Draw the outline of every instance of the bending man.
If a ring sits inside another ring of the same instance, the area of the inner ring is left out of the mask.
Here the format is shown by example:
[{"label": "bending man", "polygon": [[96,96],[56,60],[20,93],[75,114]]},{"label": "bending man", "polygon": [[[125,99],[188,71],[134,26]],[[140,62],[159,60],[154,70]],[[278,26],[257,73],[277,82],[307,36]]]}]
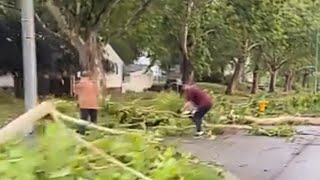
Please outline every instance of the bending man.
[{"label": "bending man", "polygon": [[205,92],[200,89],[196,86],[191,84],[185,84],[184,86],[183,84],[183,89],[186,101],[182,109],[182,111],[184,111],[192,106],[196,108],[196,110],[192,118],[193,121],[196,126],[196,130],[195,137],[200,137],[204,135],[204,131],[202,129],[202,125],[203,117],[208,113],[212,106],[213,105],[211,97]]}]

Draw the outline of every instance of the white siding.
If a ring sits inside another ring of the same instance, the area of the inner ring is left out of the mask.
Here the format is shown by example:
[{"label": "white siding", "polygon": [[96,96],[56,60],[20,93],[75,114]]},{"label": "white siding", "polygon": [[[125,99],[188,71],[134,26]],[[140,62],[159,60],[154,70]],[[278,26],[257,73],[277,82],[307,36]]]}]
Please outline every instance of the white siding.
[{"label": "white siding", "polygon": [[6,75],[0,76],[0,87],[14,87],[14,80],[12,75],[8,74]]},{"label": "white siding", "polygon": [[132,91],[135,92],[142,92],[146,89],[150,88],[152,86],[153,82],[153,77],[152,73],[143,73],[145,72],[143,69],[142,71],[138,71],[130,74],[129,79],[128,77],[128,82],[124,82],[122,88],[122,92]]},{"label": "white siding", "polygon": [[123,83],[123,71],[124,63],[122,60],[114,50],[109,44],[107,44],[104,49],[105,52],[104,57],[106,58],[115,64],[115,72],[106,74],[107,86],[109,88],[121,88]]}]

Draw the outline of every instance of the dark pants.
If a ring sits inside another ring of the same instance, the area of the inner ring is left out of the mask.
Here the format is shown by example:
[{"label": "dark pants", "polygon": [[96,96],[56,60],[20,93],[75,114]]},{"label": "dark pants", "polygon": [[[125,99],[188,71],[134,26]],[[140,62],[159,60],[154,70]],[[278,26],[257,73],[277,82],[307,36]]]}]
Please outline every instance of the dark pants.
[{"label": "dark pants", "polygon": [[194,114],[192,119],[196,126],[197,133],[198,131],[199,133],[202,129],[201,125],[202,126],[203,117],[208,113],[212,106],[206,106],[204,107],[199,107],[195,113]]},{"label": "dark pants", "polygon": [[[97,123],[97,109],[80,109],[80,118],[83,120],[89,121],[93,123]],[[85,126],[80,126],[79,129],[79,133],[81,134],[85,134],[86,129]]]}]

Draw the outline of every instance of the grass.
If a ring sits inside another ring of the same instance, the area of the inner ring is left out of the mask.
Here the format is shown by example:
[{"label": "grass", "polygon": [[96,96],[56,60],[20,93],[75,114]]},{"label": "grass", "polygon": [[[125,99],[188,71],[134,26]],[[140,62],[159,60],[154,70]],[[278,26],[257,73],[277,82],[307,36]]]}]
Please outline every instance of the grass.
[{"label": "grass", "polygon": [[23,101],[15,98],[14,97],[9,91],[5,91],[4,90],[0,91],[0,126],[2,125],[9,120],[10,120],[18,116],[22,113],[23,113],[24,109],[23,105]]},{"label": "grass", "polygon": [[226,88],[226,86],[224,85],[212,83],[198,82],[200,83],[197,83],[198,86],[202,88],[207,89],[214,92],[215,93],[220,94],[224,92]]},{"label": "grass", "polygon": [[186,180],[220,180],[222,179],[219,173],[214,167],[210,167],[203,165],[192,165],[192,171],[186,172],[185,171]]}]

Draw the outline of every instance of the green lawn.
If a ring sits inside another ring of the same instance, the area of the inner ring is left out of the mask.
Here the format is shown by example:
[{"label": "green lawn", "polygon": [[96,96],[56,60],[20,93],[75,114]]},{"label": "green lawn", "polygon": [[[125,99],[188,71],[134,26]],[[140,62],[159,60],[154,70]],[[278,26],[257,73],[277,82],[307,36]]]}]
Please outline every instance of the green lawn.
[{"label": "green lawn", "polygon": [[191,169],[192,169],[191,171],[187,172],[185,172],[186,179],[189,180],[222,180],[222,178],[219,172],[213,167],[209,167],[205,165],[192,165]]},{"label": "green lawn", "polygon": [[23,113],[24,109],[23,108],[23,101],[15,98],[9,91],[2,91],[4,90],[0,91],[0,126],[4,123],[18,116]]}]

